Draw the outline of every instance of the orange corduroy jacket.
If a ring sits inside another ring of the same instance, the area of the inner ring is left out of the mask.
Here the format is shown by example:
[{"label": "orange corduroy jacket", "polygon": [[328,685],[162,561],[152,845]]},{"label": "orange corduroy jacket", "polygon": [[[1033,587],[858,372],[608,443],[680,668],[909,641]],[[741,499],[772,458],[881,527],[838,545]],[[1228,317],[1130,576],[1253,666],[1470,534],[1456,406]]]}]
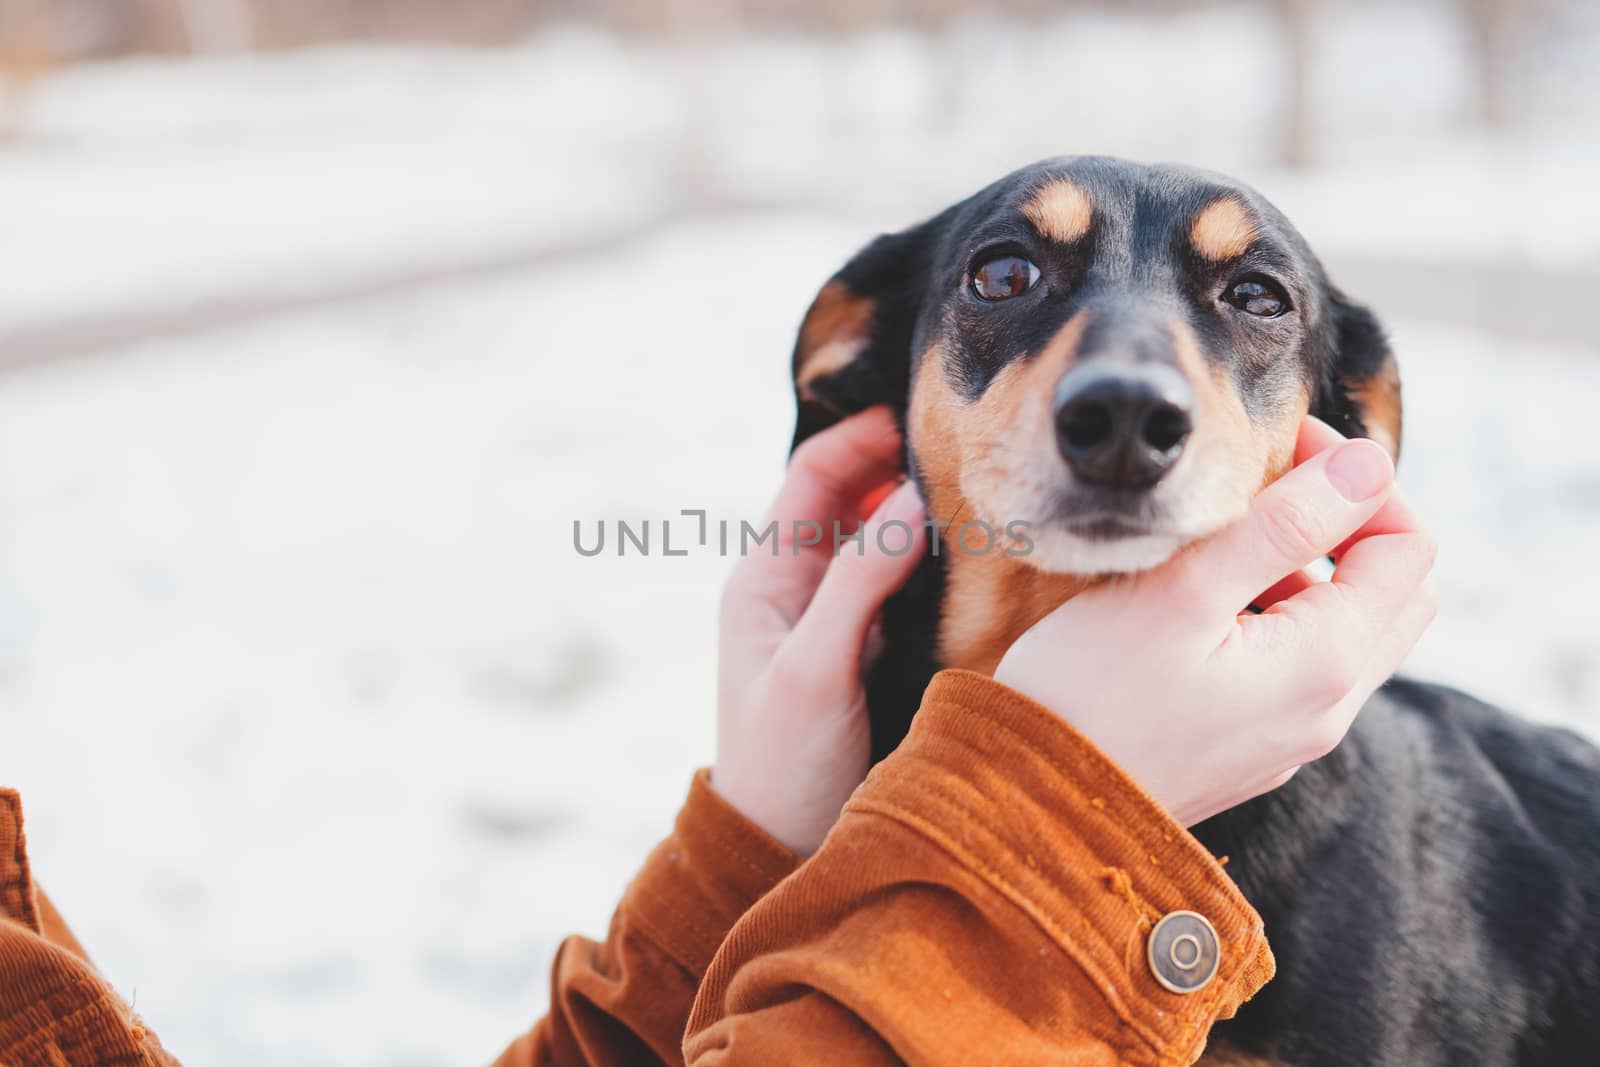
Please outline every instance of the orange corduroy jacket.
[{"label": "orange corduroy jacket", "polygon": [[[1101,753],[1047,710],[981,675],[950,670],[934,679],[906,742],[871,773],[816,856],[802,862],[723,802],[700,772],[671,834],[655,849],[623,897],[604,943],[571,937],[556,956],[548,1014],[502,1053],[494,1067],[795,1064],[1178,1065],[1198,1059],[1213,1021],[1232,1015],[1274,972],[1260,920],[1213,857]],[[176,1065],[94,968],[32,880],[25,854],[16,793],[0,792],[0,1066]]]}]

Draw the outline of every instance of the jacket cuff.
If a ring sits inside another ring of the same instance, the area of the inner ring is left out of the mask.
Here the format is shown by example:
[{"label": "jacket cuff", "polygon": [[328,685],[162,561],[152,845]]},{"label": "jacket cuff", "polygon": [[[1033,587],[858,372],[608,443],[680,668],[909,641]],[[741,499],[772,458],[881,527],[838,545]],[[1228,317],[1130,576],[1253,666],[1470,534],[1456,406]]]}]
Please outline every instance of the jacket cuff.
[{"label": "jacket cuff", "polygon": [[[1092,743],[1048,709],[981,674],[950,669],[934,677],[906,739],[892,758],[877,766],[848,807],[888,815],[928,836],[1026,912],[1104,992],[1110,1007],[1147,1046],[1143,1060],[1190,1063],[1216,1019],[1229,1017],[1271,977],[1275,968],[1260,918],[1209,851]],[[1213,925],[1219,945],[1217,971],[1206,985],[1188,994],[1173,993],[1155,980],[1145,948],[1155,923],[1175,910],[1197,912]]]},{"label": "jacket cuff", "polygon": [[799,866],[802,859],[740,814],[711,787],[707,768],[696,772],[672,833],[656,847],[627,891],[622,907],[646,934],[696,978],[702,977],[733,924],[756,902]]},{"label": "jacket cuff", "polygon": [[0,918],[18,923],[37,934],[41,929],[36,894],[26,850],[20,796],[14,789],[0,789]]}]

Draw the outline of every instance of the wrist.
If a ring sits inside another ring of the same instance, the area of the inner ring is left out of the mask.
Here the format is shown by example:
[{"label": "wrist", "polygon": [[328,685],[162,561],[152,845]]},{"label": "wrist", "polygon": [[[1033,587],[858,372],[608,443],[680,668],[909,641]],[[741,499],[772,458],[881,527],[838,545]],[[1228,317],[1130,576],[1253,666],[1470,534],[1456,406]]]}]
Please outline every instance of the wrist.
[{"label": "wrist", "polygon": [[845,797],[831,801],[821,795],[826,791],[825,775],[817,775],[818,781],[807,781],[805,792],[792,796],[784,795],[771,776],[759,779],[718,767],[715,763],[708,773],[708,785],[726,805],[754,827],[800,858],[808,857],[816,852],[839,815]]}]

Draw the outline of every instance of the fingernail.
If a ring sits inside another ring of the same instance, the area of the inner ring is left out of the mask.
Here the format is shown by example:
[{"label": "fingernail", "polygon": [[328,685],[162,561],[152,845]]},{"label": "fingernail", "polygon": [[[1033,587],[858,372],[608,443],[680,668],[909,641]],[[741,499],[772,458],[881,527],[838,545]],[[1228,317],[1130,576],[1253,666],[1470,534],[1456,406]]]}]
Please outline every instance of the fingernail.
[{"label": "fingernail", "polygon": [[1389,487],[1393,472],[1392,463],[1386,451],[1374,442],[1366,439],[1356,439],[1339,446],[1327,462],[1325,469],[1328,480],[1345,499],[1351,502],[1367,501]]}]

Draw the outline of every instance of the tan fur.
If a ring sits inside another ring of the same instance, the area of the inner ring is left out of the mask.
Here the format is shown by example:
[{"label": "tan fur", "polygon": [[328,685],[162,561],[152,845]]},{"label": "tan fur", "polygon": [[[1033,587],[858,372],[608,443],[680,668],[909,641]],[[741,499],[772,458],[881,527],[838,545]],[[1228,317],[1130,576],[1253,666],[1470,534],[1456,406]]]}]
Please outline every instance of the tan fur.
[{"label": "tan fur", "polygon": [[845,367],[860,355],[869,341],[875,307],[874,300],[852,294],[841,282],[833,281],[823,287],[808,312],[800,331],[799,356],[794,370],[796,383],[802,398],[814,399],[810,388],[814,382]]},{"label": "tan fur", "polygon": [[942,664],[992,674],[1006,651],[1022,634],[1060,605],[1100,579],[1040,572],[1021,560],[996,551],[975,557],[958,553],[950,558],[939,643]]},{"label": "tan fur", "polygon": [[[1057,383],[1074,364],[1086,319],[1079,315],[1068,322],[1037,356],[1013,361],[998,372],[977,400],[965,400],[952,385],[942,349],[937,345],[923,354],[913,386],[908,417],[909,442],[917,461],[932,518],[949,524],[941,550],[946,559],[946,590],[941,608],[938,655],[944,665],[991,673],[1006,650],[1029,627],[1072,596],[1105,578],[1041,571],[1025,557],[1006,555],[1003,525],[1012,517],[1036,513],[1038,503],[1062,477],[1051,408]],[[1243,514],[1254,495],[1291,467],[1298,427],[1309,406],[1309,394],[1303,390],[1267,423],[1252,422],[1225,368],[1207,366],[1189,327],[1176,319],[1171,326],[1179,365],[1195,392],[1195,429],[1181,462],[1192,467],[1184,491],[1227,522]],[[963,522],[979,518],[992,523],[997,545],[986,553],[964,552],[955,542]]]},{"label": "tan fur", "polygon": [[1191,245],[1199,255],[1214,262],[1220,262],[1241,256],[1256,239],[1257,233],[1255,225],[1244,205],[1232,196],[1215,200],[1198,214],[1191,225],[1190,234]]},{"label": "tan fur", "polygon": [[1092,222],[1093,208],[1090,198],[1082,189],[1072,182],[1058,178],[1050,181],[1034,191],[1021,210],[1043,237],[1061,243],[1069,243],[1077,240],[1087,233]]},{"label": "tan fur", "polygon": [[1401,389],[1397,367],[1392,359],[1372,378],[1362,382],[1344,383],[1359,409],[1368,436],[1384,447],[1392,457],[1398,457],[1401,440],[1402,410]]},{"label": "tan fur", "polygon": [[1309,409],[1309,393],[1304,390],[1266,425],[1252,422],[1234,383],[1223,366],[1207,367],[1191,329],[1179,320],[1172,324],[1178,363],[1195,393],[1195,429],[1185,447],[1184,464],[1196,466],[1214,477],[1190,491],[1211,495],[1211,504],[1220,510],[1241,514],[1255,494],[1292,468],[1298,427]]},{"label": "tan fur", "polygon": [[[1036,358],[1016,360],[1000,371],[977,401],[964,401],[952,388],[939,348],[925,353],[914,385],[908,422],[912,445],[919,462],[932,518],[950,523],[941,551],[947,558],[946,592],[940,619],[939,656],[944,665],[991,673],[1008,647],[1029,627],[1091,582],[1081,576],[1041,573],[1022,557],[1006,555],[1003,524],[1008,510],[990,503],[1021,484],[1039,487],[1059,476],[1049,407],[1056,383],[1071,364],[1083,326],[1076,318]],[[955,542],[963,522],[978,518],[999,521],[994,548],[984,553],[965,552]]]}]

